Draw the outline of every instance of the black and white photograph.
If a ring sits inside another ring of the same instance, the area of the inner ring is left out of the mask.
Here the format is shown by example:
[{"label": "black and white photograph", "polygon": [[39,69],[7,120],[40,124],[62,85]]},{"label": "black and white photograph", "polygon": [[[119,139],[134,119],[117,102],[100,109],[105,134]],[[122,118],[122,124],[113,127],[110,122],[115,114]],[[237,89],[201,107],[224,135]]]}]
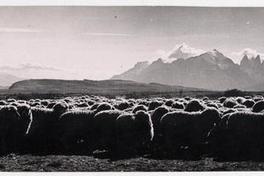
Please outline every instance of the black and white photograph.
[{"label": "black and white photograph", "polygon": [[129,4],[122,3],[78,4],[67,4],[65,0],[60,4],[24,4],[0,5],[0,172],[118,172],[162,172],[239,171],[264,171],[264,6],[250,6],[250,2],[242,6],[238,4],[232,5],[217,4],[212,6],[202,3],[185,5],[145,3]]}]

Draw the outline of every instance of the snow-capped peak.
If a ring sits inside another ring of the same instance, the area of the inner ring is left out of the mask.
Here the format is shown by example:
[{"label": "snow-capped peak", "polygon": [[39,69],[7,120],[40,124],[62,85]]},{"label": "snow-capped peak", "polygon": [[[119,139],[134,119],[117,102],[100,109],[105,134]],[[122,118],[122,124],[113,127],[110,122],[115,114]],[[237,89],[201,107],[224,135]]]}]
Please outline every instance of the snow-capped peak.
[{"label": "snow-capped peak", "polygon": [[205,52],[208,54],[214,57],[223,56],[223,54],[216,49],[214,49],[211,51]]},{"label": "snow-capped peak", "polygon": [[[263,63],[264,57],[264,53],[258,52],[257,50],[249,48],[246,48],[238,52],[233,52],[231,53],[232,55],[243,59],[243,57],[245,61],[247,59],[250,60],[255,60],[256,58],[261,60]],[[242,61],[241,59],[240,62]]]},{"label": "snow-capped peak", "polygon": [[176,45],[172,50],[168,52],[167,57],[169,59],[188,59],[186,58],[197,56],[205,52],[206,51],[204,51],[200,49],[193,48],[184,43],[183,43],[179,45]]}]

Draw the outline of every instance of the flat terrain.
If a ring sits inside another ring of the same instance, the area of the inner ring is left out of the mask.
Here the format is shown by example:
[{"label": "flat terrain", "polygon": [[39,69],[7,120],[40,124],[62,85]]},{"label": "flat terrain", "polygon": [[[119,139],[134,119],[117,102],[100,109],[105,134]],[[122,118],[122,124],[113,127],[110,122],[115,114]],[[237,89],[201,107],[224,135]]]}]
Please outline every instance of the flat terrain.
[{"label": "flat terrain", "polygon": [[237,162],[217,162],[210,158],[205,158],[201,160],[195,161],[171,160],[158,160],[139,157],[139,158],[126,159],[114,161],[107,159],[102,159],[96,158],[89,156],[71,156],[53,155],[43,156],[21,155],[8,155],[0,158],[0,170],[3,171],[257,171],[264,170],[264,162],[251,162],[247,161]]}]

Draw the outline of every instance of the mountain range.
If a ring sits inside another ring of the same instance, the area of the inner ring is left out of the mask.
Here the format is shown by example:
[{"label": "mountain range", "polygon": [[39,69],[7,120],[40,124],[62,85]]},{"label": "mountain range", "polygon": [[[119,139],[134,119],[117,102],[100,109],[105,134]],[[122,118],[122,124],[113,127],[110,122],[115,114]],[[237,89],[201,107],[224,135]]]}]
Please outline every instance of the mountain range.
[{"label": "mountain range", "polygon": [[110,79],[134,80],[133,81],[148,83],[153,82],[163,84],[202,88],[212,90],[224,90],[237,88],[238,89],[254,91],[264,91],[264,63],[258,54],[256,57],[251,57],[244,55],[239,65],[234,63],[233,60],[227,57],[216,49],[206,52],[198,51],[196,55],[193,53],[189,53],[188,47],[186,45],[182,45],[172,51],[168,54],[166,59],[159,58],[151,63],[145,62],[137,62],[134,67],[123,73],[114,76]]},{"label": "mountain range", "polygon": [[7,87],[11,86],[15,82],[27,79],[47,79],[51,78],[62,79],[65,77],[68,77],[72,79],[78,79],[78,75],[75,74],[67,71],[68,70],[64,70],[56,68],[43,66],[30,64],[21,64],[23,65],[15,66],[0,66],[0,86]]},{"label": "mountain range", "polygon": [[9,74],[1,72],[0,73],[0,89],[2,89],[8,87],[15,82],[22,80],[22,78]]},{"label": "mountain range", "polygon": [[[136,63],[134,67],[118,75],[113,76],[111,80],[128,80],[143,83],[154,83],[173,86],[193,87],[201,89],[212,90],[224,90],[237,88],[238,89],[250,91],[264,91],[264,63],[260,55],[254,55],[244,54],[239,64],[233,62],[233,60],[226,56],[218,50],[206,51],[189,47],[185,44],[178,45],[161,58],[158,59],[150,63],[146,61]],[[48,78],[56,76],[57,80],[65,76],[66,72],[65,71],[50,67],[45,67],[28,64],[17,67],[0,66],[0,88],[6,88],[18,81],[29,79],[39,79]]]}]

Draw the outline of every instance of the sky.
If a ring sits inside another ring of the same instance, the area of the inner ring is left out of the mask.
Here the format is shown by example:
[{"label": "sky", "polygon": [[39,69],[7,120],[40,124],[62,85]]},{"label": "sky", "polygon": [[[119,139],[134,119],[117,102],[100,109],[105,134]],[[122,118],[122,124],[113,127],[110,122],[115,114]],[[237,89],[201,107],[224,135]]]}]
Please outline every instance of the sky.
[{"label": "sky", "polygon": [[[264,8],[252,8],[180,7],[89,7],[42,7],[0,7],[0,67],[19,67],[27,65],[63,70],[59,78],[70,79],[107,79],[116,74],[121,73],[132,67],[137,61],[152,61],[157,59],[176,46],[184,43],[194,48],[206,51],[216,49],[232,59],[237,63],[242,59],[242,54],[246,52],[253,55],[259,54],[264,58]],[[56,78],[56,74],[49,74],[49,78]]]}]

